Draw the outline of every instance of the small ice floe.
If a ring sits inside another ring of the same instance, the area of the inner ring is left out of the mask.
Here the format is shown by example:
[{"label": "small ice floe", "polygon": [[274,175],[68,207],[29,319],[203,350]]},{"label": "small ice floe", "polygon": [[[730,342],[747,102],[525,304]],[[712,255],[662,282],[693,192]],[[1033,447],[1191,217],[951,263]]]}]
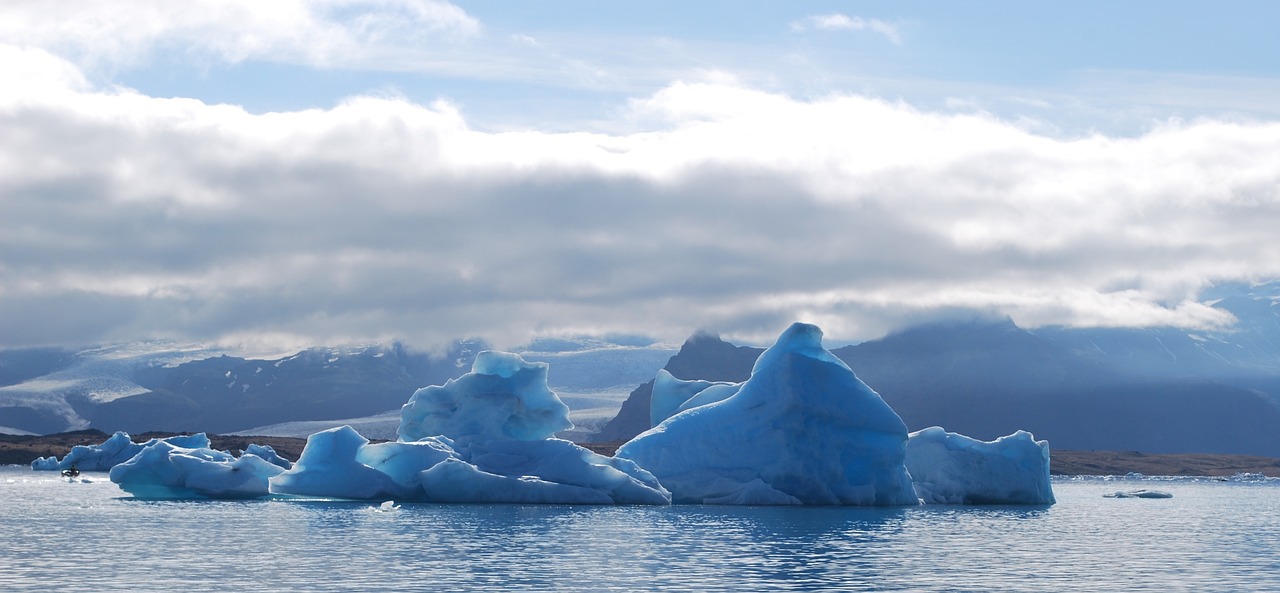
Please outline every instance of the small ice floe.
[{"label": "small ice floe", "polygon": [[1138,490],[1119,491],[1109,494],[1102,495],[1107,498],[1141,498],[1162,499],[1173,498],[1172,494],[1164,491],[1144,489],[1136,489]]},{"label": "small ice floe", "polygon": [[396,511],[401,508],[400,505],[396,505],[393,501],[389,500],[382,503],[377,507],[370,507],[370,511],[377,512],[387,513]]}]

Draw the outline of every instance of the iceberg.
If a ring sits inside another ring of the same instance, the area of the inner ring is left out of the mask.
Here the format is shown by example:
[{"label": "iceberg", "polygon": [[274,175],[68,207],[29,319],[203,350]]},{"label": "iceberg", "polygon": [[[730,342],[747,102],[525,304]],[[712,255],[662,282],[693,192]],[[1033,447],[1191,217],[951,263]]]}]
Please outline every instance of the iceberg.
[{"label": "iceberg", "polygon": [[403,407],[398,442],[372,443],[347,425],[311,435],[295,467],[270,479],[272,494],[351,499],[450,502],[602,504],[670,504],[670,495],[653,475],[628,460],[602,456],[552,434],[572,427],[565,404],[546,385],[546,363],[529,363],[513,353],[486,351],[477,355],[472,371],[441,386],[430,386],[417,390]]},{"label": "iceberg", "polygon": [[194,498],[237,499],[262,497],[269,495],[269,478],[286,470],[250,452],[237,458],[229,453],[213,450],[207,447],[191,448],[178,446],[167,440],[149,442],[135,457],[111,468],[109,478],[121,488],[139,499],[190,499]]},{"label": "iceberg", "polygon": [[568,417],[569,409],[547,385],[547,363],[527,363],[517,354],[493,351],[485,351],[478,355],[470,372],[441,386],[430,386],[416,391],[402,408],[399,441],[413,441],[424,437],[447,435],[461,442],[484,441],[499,439],[539,440],[549,438],[555,433],[574,428]]},{"label": "iceberg", "polygon": [[312,497],[375,501],[600,504],[876,505],[955,504],[1053,504],[1049,480],[1047,444],[1022,431],[985,443],[935,427],[909,434],[901,418],[843,362],[823,347],[820,328],[796,322],[759,358],[746,382],[683,381],[662,370],[655,380],[650,413],[657,425],[623,445],[611,458],[553,436],[572,427],[567,407],[547,385],[547,364],[527,362],[515,353],[481,351],[469,372],[444,384],[417,389],[402,407],[398,441],[374,443],[347,425],[311,434],[297,463],[290,464],[270,448],[251,444],[240,457],[212,450],[204,434],[133,443],[120,432],[98,447],[78,447],[63,460],[39,459],[32,467],[58,469],[79,463],[82,470],[111,467],[111,480],[138,498],[203,498]]},{"label": "iceberg", "polygon": [[917,494],[925,504],[1053,504],[1055,500],[1051,487],[1048,442],[1036,441],[1030,433],[1021,431],[987,442],[948,432],[939,427],[931,427],[910,434],[906,447],[906,466],[911,476]]},{"label": "iceberg", "polygon": [[68,470],[72,468],[82,471],[105,471],[134,457],[146,447],[161,441],[183,448],[210,448],[210,442],[204,433],[188,435],[178,435],[161,439],[151,439],[144,443],[134,443],[126,432],[118,431],[100,445],[76,445],[61,461],[54,456],[35,459],[31,464],[32,470],[55,471]]},{"label": "iceberg", "polygon": [[799,322],[789,327],[757,361],[749,379],[727,398],[678,412],[620,447],[615,457],[630,460],[652,473],[671,493],[674,502],[714,504],[909,505],[920,504],[904,462],[908,436],[905,424],[877,393],[856,377],[851,369],[822,346],[820,328]]}]

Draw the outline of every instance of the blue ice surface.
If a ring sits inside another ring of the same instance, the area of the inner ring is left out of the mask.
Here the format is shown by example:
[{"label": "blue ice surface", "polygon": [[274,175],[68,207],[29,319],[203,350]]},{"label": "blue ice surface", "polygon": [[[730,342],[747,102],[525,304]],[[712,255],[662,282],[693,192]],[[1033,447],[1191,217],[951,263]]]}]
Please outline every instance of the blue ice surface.
[{"label": "blue ice surface", "polygon": [[790,326],[758,360],[749,379],[730,398],[682,411],[621,446],[616,456],[629,459],[653,473],[671,493],[675,502],[719,504],[913,505],[919,502],[904,464],[907,428],[897,414],[841,361],[821,346],[822,331],[814,325],[797,323]]},{"label": "blue ice surface", "polygon": [[946,431],[939,427],[931,427],[910,434],[906,451],[906,466],[911,475],[918,496],[927,504],[1053,504],[1055,500],[1050,479],[1048,442],[1035,440],[1027,431],[1019,431],[989,442]]},{"label": "blue ice surface", "polygon": [[460,442],[485,441],[497,439],[539,440],[549,438],[556,433],[574,427],[568,418],[569,409],[547,385],[548,364],[540,362],[528,363],[517,354],[485,350],[474,361],[472,371],[441,386],[430,386],[417,390],[403,407],[398,435],[400,441],[414,441],[422,438],[444,435]]},{"label": "blue ice surface", "polygon": [[878,505],[943,504],[1053,504],[1048,445],[1022,430],[988,443],[933,427],[909,435],[896,414],[841,361],[821,346],[821,331],[815,326],[795,323],[759,359],[750,379],[742,384],[679,379],[662,370],[654,380],[650,412],[654,428],[621,447],[617,456],[630,458],[655,474],[678,502],[729,504],[835,504]]},{"label": "blue ice surface", "polygon": [[[241,457],[212,450],[203,434],[133,445],[121,432],[99,447],[78,448],[67,459],[117,463],[110,479],[138,498],[250,498],[266,496],[440,502],[604,504],[868,505],[967,504],[1053,504],[1054,498],[1048,478],[1048,445],[1021,431],[988,443],[932,428],[909,435],[900,417],[844,363],[822,347],[822,331],[815,326],[796,322],[758,360],[749,379],[742,383],[682,381],[662,372],[656,380],[652,418],[661,422],[623,446],[610,458],[552,435],[571,426],[567,407],[547,385],[547,364],[526,362],[517,354],[488,351],[479,354],[470,372],[445,384],[418,389],[403,407],[398,441],[374,444],[347,425],[311,435],[298,462],[291,467],[268,447],[251,446]],[[32,466],[69,463],[41,460]]]},{"label": "blue ice surface", "polygon": [[670,495],[649,472],[626,460],[602,456],[571,442],[551,437],[556,432],[572,427],[567,408],[546,385],[547,364],[527,362],[516,354],[488,351],[479,354],[470,372],[443,385],[418,389],[403,408],[399,442],[373,444],[348,426],[312,434],[295,468],[271,479],[272,494],[366,500],[391,499],[411,501],[594,504],[670,504]]},{"label": "blue ice surface", "polygon": [[188,448],[177,446],[168,441],[158,441],[147,445],[133,458],[110,469],[109,478],[123,490],[138,498],[151,499],[187,499],[194,498],[237,499],[265,497],[269,494],[269,478],[284,471],[281,467],[253,454],[245,453],[238,458],[228,453],[206,448]]},{"label": "blue ice surface", "polygon": [[210,442],[205,434],[180,435],[159,439],[152,439],[144,443],[134,443],[126,432],[118,431],[100,445],[77,445],[65,456],[60,460],[53,456],[36,459],[30,464],[33,470],[59,471],[74,468],[81,471],[105,471],[134,457],[147,446],[163,441],[179,447],[190,448],[210,448]]}]

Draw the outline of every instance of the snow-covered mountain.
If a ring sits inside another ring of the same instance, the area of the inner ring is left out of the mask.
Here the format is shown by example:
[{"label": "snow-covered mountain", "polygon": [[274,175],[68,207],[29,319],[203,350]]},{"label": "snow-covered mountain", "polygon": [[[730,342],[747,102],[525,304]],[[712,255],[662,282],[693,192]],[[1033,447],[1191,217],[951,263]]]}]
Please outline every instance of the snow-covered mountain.
[{"label": "snow-covered mountain", "polygon": [[8,432],[45,433],[84,428],[138,432],[153,430],[226,432],[285,421],[356,417],[382,412],[401,405],[416,388],[458,376],[467,370],[480,345],[460,341],[445,355],[418,353],[396,344],[343,348],[315,348],[274,360],[243,358],[205,347],[151,342],[82,350],[78,352],[14,351],[0,353],[0,359],[9,367],[37,368],[23,363],[35,357],[46,372],[9,373],[8,385],[0,386],[0,425]]},{"label": "snow-covered mountain", "polygon": [[[477,341],[458,341],[449,352],[437,355],[416,352],[398,344],[337,348],[314,348],[276,359],[246,358],[199,346],[154,341],[71,352],[51,349],[0,351],[0,433],[47,433],[86,428],[139,432],[149,430],[232,432],[300,437],[333,425],[352,424],[376,439],[395,435],[399,409],[417,388],[443,383],[470,370],[475,355],[486,346]],[[613,416],[634,385],[652,377],[676,349],[635,338],[584,339],[541,340],[520,351],[527,360],[549,363],[549,384],[571,408],[576,428],[564,435],[569,438],[584,438]]]}]

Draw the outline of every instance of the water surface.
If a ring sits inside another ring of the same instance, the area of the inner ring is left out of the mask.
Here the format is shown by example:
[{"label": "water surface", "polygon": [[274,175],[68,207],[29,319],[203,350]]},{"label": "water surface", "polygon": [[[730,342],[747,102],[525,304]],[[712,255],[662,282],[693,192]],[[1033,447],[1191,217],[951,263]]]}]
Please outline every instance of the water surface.
[{"label": "water surface", "polygon": [[[405,504],[393,512],[380,512],[370,503],[274,501],[141,501],[128,498],[102,474],[85,474],[73,483],[52,474],[12,466],[0,468],[0,590],[9,591],[579,591],[1240,591],[1280,590],[1280,481],[1140,480],[1057,480],[1054,485],[1058,505],[1038,507],[811,508],[678,506],[630,507]],[[1173,493],[1172,499],[1111,499],[1103,494],[1137,488],[1153,488]]]}]

